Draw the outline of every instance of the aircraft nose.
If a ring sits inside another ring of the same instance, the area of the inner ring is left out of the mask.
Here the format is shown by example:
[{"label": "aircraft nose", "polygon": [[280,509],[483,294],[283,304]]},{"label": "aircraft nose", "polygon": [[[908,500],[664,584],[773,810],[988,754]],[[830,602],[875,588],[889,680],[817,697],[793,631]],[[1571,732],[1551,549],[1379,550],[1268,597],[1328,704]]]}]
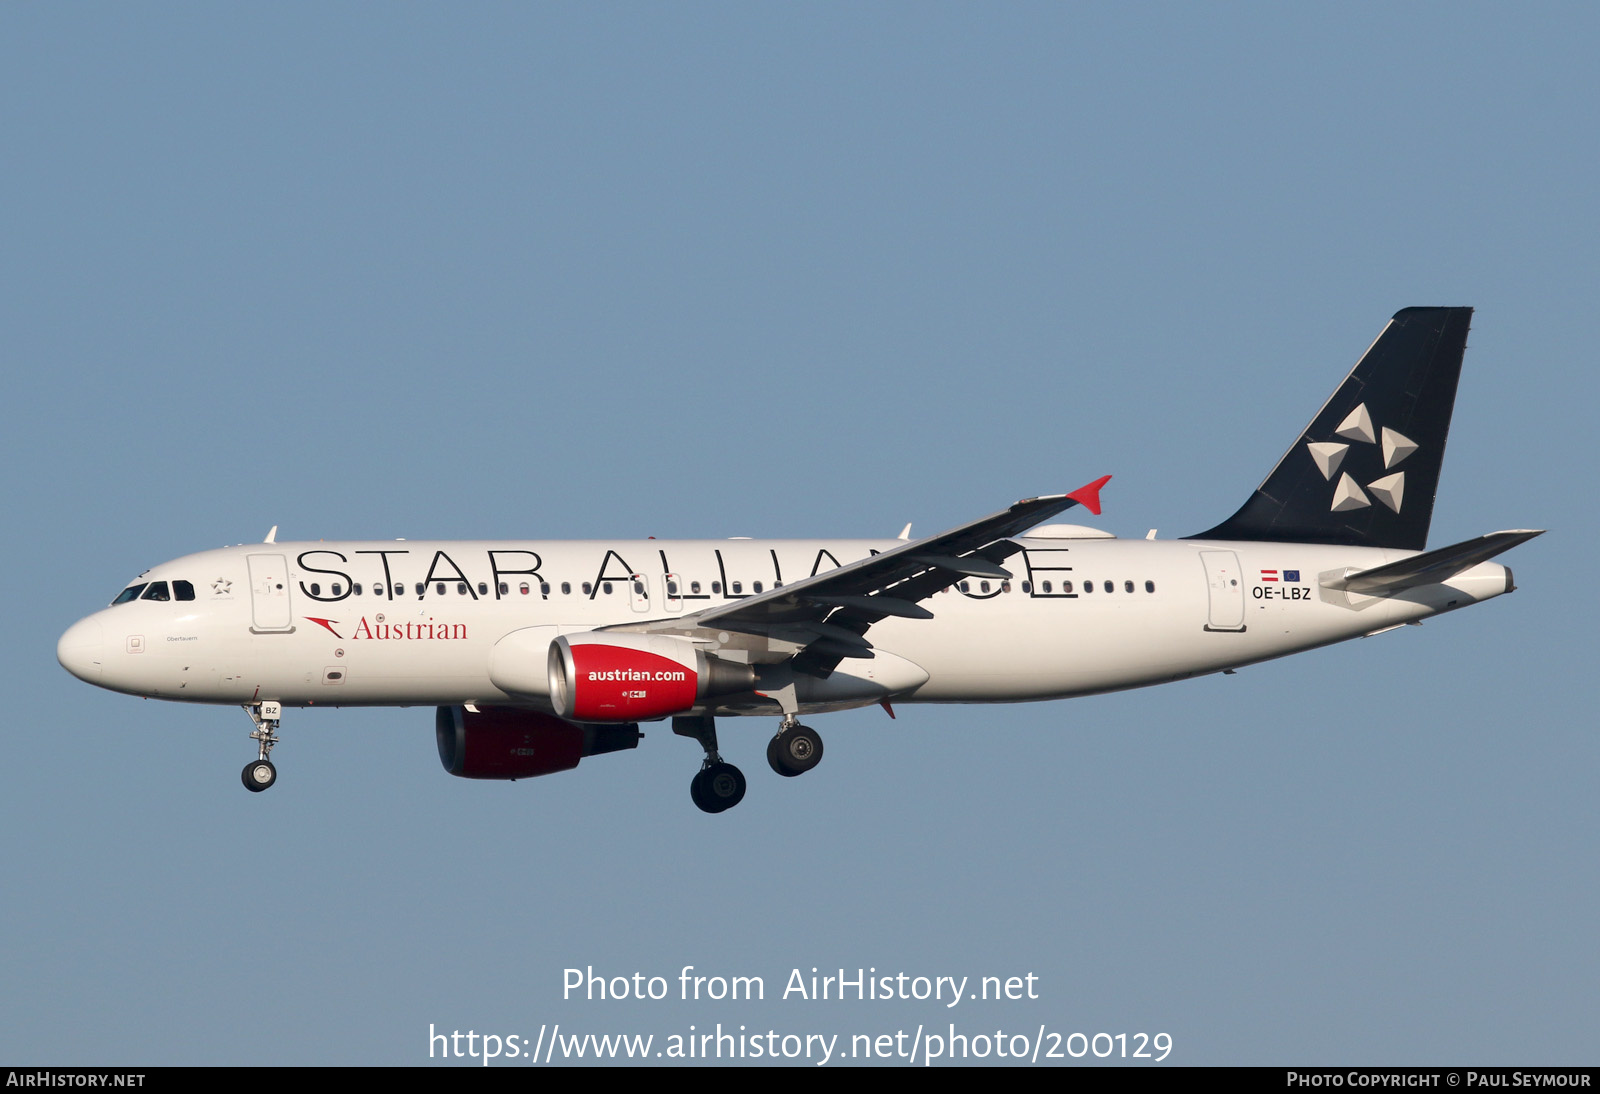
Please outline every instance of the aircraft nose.
[{"label": "aircraft nose", "polygon": [[80,679],[92,683],[98,683],[103,661],[103,636],[101,622],[92,616],[77,622],[64,633],[58,643],[57,654],[59,663],[68,671]]}]

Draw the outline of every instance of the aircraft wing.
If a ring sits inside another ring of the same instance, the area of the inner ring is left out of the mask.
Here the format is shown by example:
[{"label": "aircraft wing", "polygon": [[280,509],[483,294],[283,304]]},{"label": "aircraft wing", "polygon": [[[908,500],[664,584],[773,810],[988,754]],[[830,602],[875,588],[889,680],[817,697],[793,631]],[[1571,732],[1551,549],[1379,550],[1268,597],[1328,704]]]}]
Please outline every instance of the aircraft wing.
[{"label": "aircraft wing", "polygon": [[1111,476],[1105,476],[1071,493],[1024,499],[1000,512],[769,591],[677,618],[614,626],[602,629],[681,634],[690,637],[725,631],[764,638],[768,660],[794,658],[795,671],[826,677],[842,658],[871,658],[873,646],[864,636],[872,625],[889,616],[928,620],[934,615],[919,602],[966,576],[1005,580],[1013,576],[999,564],[1022,549],[1009,538],[1077,504],[1100,514],[1099,491]]}]

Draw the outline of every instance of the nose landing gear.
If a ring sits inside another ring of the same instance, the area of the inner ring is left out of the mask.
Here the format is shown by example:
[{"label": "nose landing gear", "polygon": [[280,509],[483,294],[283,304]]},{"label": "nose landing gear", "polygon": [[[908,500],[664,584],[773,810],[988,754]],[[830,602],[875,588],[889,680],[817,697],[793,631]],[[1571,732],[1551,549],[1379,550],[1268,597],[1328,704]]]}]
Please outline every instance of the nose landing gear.
[{"label": "nose landing gear", "polygon": [[276,732],[281,722],[281,704],[275,701],[266,701],[256,704],[248,704],[243,707],[256,727],[249,737],[258,742],[258,758],[246,765],[241,773],[241,781],[247,790],[258,793],[274,785],[277,777],[276,769],[269,759],[271,751],[279,742]]}]

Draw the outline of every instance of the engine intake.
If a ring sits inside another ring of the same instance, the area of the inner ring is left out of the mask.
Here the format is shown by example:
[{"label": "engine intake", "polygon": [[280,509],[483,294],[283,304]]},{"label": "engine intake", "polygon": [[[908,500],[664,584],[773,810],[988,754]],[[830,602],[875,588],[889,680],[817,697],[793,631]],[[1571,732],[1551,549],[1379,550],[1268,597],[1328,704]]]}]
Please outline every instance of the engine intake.
[{"label": "engine intake", "polygon": [[671,636],[612,632],[586,632],[558,637],[551,645],[549,655],[550,696],[554,709],[564,717],[596,722],[635,721],[686,713],[703,699],[754,690],[756,677],[753,667],[713,657],[687,640]]}]

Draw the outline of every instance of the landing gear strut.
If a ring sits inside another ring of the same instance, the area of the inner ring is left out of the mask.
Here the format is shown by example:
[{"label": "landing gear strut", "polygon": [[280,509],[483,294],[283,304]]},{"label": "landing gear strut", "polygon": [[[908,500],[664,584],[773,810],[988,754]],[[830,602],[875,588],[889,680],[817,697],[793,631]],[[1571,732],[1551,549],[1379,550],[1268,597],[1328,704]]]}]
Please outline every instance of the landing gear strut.
[{"label": "landing gear strut", "polygon": [[819,735],[811,728],[801,724],[791,716],[784,720],[779,732],[772,738],[767,747],[767,760],[773,771],[783,777],[795,777],[813,769],[820,761],[823,754],[823,743]]},{"label": "landing gear strut", "polygon": [[673,722],[674,733],[695,738],[706,752],[700,772],[696,774],[691,782],[691,797],[697,807],[708,813],[719,813],[735,806],[742,800],[746,789],[746,779],[737,767],[723,761],[718,751],[714,718],[706,715],[674,717]]},{"label": "landing gear strut", "polygon": [[266,790],[275,783],[277,775],[275,767],[269,759],[271,751],[279,742],[276,732],[281,720],[281,704],[275,701],[266,701],[256,704],[248,704],[243,706],[256,728],[249,736],[258,742],[258,759],[246,764],[241,774],[241,780],[246,789],[256,793]]}]

